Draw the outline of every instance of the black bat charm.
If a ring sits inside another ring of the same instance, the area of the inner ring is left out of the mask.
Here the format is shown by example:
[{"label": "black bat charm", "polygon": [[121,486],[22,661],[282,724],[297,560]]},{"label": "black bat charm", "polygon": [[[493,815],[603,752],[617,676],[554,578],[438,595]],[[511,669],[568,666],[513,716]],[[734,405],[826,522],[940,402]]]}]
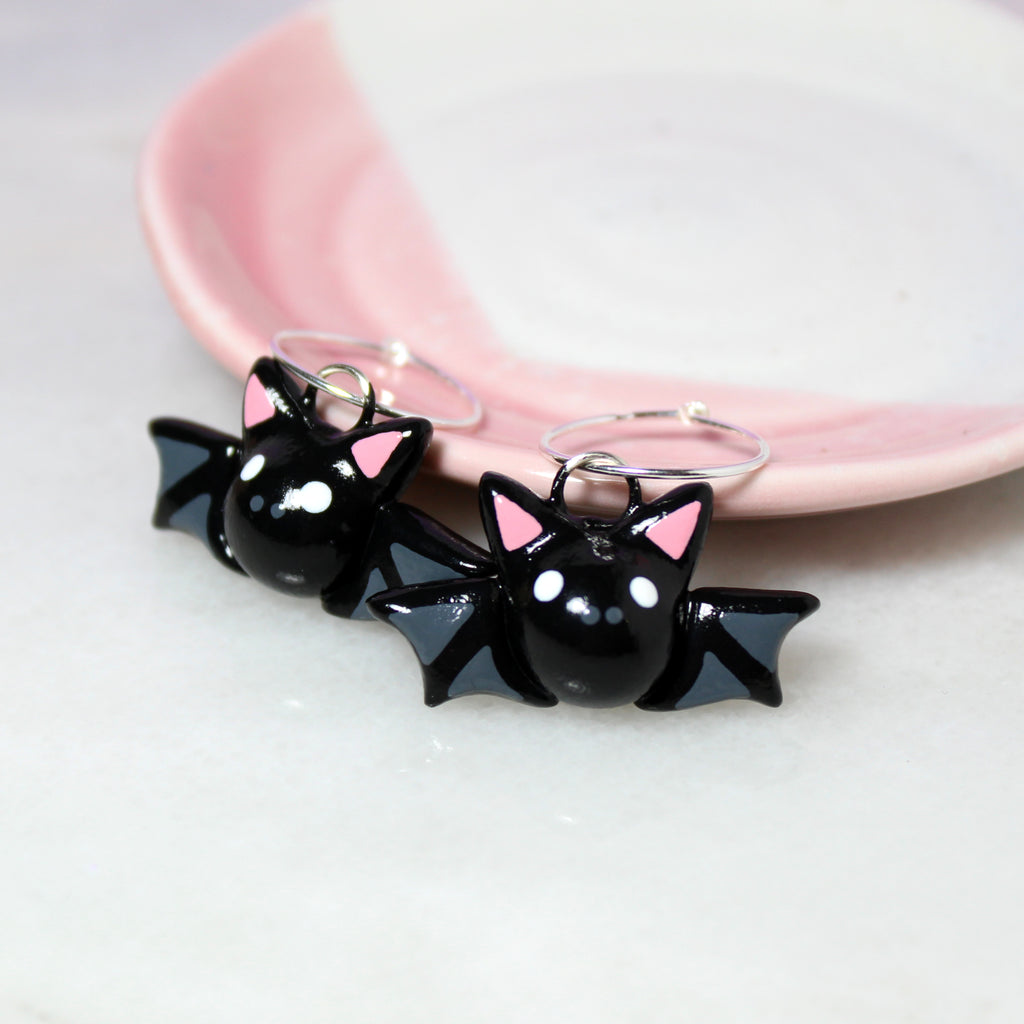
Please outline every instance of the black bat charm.
[{"label": "black bat charm", "polygon": [[373,596],[367,603],[375,616],[396,626],[411,643],[421,663],[427,704],[433,706],[469,693],[491,693],[543,707],[562,701],[595,708],[633,703],[646,710],[676,710],[731,698],[746,698],[774,707],[782,702],[776,664],[781,643],[792,626],[818,608],[818,599],[806,593],[708,588],[689,591],[689,582],[711,518],[712,490],[706,483],[684,485],[649,503],[642,503],[638,480],[630,478],[630,505],[617,520],[575,516],[565,509],[558,477],[550,497],[545,500],[510,478],[488,472],[479,483],[482,518],[495,563],[494,571],[474,577],[404,587]]},{"label": "black bat charm", "polygon": [[419,510],[397,501],[421,463],[433,431],[428,420],[409,416],[373,425],[373,407],[365,408],[355,427],[342,431],[316,415],[314,387],[301,391],[276,361],[264,357],[254,365],[246,385],[241,439],[178,419],[156,419],[149,425],[161,459],[161,482],[153,522],[157,527],[179,529],[199,537],[222,563],[276,589],[300,596],[320,596],[327,612],[346,617],[369,618],[365,597],[384,589],[490,571],[490,557]]}]

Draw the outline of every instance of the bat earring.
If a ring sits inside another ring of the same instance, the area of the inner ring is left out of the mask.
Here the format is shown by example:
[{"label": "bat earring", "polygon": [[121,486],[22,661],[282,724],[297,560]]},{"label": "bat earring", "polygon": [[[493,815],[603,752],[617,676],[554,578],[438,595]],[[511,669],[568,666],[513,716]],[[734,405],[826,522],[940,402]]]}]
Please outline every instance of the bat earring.
[{"label": "bat earring", "polygon": [[[149,425],[161,460],[161,481],[153,522],[158,527],[182,530],[202,539],[220,562],[278,590],[300,596],[319,596],[327,612],[345,617],[370,618],[364,603],[367,596],[387,588],[485,572],[491,563],[487,555],[422,512],[397,500],[411,481],[426,453],[434,424],[451,427],[470,426],[480,418],[480,404],[462,385],[399,344],[379,345],[334,335],[294,331],[277,335],[272,346],[276,359],[262,358],[255,363],[245,385],[242,438],[179,419],[156,419]],[[371,381],[354,365],[335,362],[312,374],[284,353],[286,341],[372,354],[384,373],[406,367],[419,371],[441,389],[456,390],[473,409],[465,419],[443,420],[410,415],[379,401]],[[342,431],[317,415],[316,398],[320,391],[359,407],[358,421]],[[359,385],[359,396],[343,390],[327,378],[345,372]],[[395,418],[375,424],[377,413]]]},{"label": "bat earring", "polygon": [[[818,599],[806,593],[716,588],[688,589],[711,517],[713,492],[707,482],[687,483],[648,503],[641,500],[641,477],[707,478],[727,476],[755,470],[768,459],[768,445],[755,433],[709,418],[705,407],[694,402],[682,410],[639,412],[590,418],[555,428],[542,439],[542,449],[561,463],[548,497],[540,497],[511,478],[488,472],[480,480],[481,515],[494,560],[492,572],[462,579],[403,587],[376,595],[367,602],[375,615],[397,627],[411,643],[421,663],[427,704],[435,705],[469,693],[496,694],[538,706],[551,706],[559,701],[591,707],[607,707],[634,703],[644,710],[676,710],[731,698],[747,698],[773,707],[782,703],[776,664],[781,643],[792,626],[818,608]],[[739,434],[759,444],[758,455],[741,463],[697,469],[667,469],[629,466],[613,455],[595,451],[570,457],[551,446],[558,436],[580,428],[648,417],[664,417]],[[623,476],[629,488],[628,506],[618,518],[574,515],[565,507],[564,485],[576,470]]]}]

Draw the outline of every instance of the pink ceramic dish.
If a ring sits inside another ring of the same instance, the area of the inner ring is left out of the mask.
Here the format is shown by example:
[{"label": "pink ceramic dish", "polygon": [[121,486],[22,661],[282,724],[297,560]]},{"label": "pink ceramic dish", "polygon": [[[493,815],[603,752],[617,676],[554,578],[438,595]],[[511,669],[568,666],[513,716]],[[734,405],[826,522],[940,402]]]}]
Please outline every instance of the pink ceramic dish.
[{"label": "pink ceramic dish", "polygon": [[[312,328],[371,338],[400,337],[418,354],[458,375],[482,400],[484,419],[473,431],[436,431],[430,466],[436,472],[472,483],[488,468],[509,473],[542,492],[555,469],[536,448],[542,433],[554,424],[603,412],[674,407],[689,399],[702,399],[716,417],[756,429],[772,444],[770,465],[744,478],[716,483],[717,513],[729,517],[781,516],[854,508],[930,493],[1024,466],[1024,403],[873,402],[812,392],[687,378],[679,360],[664,359],[662,372],[632,372],[629,349],[622,349],[622,369],[568,365],[520,354],[503,341],[503,327],[486,314],[448,254],[444,221],[422,196],[365,96],[369,92],[337,45],[337,10],[306,11],[259,38],[195,86],[162,121],[149,143],[140,172],[144,226],[162,278],[190,331],[240,378],[281,328]],[[629,462],[729,462],[720,448],[666,450],[665,442],[637,436],[617,449]],[[601,482],[583,495],[590,504],[620,506],[622,485]],[[398,403],[416,407],[416,395],[395,394]],[[644,485],[650,495],[669,486],[661,481]],[[732,379],[746,382],[740,365]]]}]

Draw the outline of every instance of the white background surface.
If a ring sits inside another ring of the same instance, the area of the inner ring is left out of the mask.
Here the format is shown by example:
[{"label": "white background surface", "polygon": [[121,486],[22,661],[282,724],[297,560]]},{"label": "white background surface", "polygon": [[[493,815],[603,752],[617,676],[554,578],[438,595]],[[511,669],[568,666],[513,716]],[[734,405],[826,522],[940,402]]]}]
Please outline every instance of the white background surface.
[{"label": "white background surface", "polygon": [[[156,280],[135,223],[132,173],[141,141],[166,104],[231,46],[289,9],[283,2],[90,3],[7,4],[0,13],[0,199],[5,493],[2,507],[2,683],[0,687],[0,1022],[14,1024],[574,1020],[799,1021],[1019,1021],[1024,1010],[1020,963],[1024,696],[1021,683],[1024,474],[888,508],[800,521],[714,525],[697,583],[793,587],[819,594],[823,610],[795,631],[783,655],[784,707],[717,706],[681,715],[527,709],[481,698],[429,710],[420,705],[417,667],[402,639],[379,626],[327,620],[314,604],[281,598],[221,569],[190,539],[149,529],[157,463],[144,429],[150,415],[176,414],[235,430],[241,391],[182,331]],[[464,530],[475,531],[472,493],[435,485],[413,497]]]}]

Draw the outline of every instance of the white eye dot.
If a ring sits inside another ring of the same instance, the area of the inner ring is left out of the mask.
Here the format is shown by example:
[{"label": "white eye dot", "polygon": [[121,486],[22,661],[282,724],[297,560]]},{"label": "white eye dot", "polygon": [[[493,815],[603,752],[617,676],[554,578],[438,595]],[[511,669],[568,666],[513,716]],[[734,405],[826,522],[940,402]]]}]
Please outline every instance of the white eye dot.
[{"label": "white eye dot", "polygon": [[298,494],[298,505],[305,511],[309,513],[320,513],[324,511],[330,506],[333,495],[329,486],[321,481],[310,481],[301,488]]},{"label": "white eye dot", "polygon": [[657,604],[659,597],[658,591],[654,583],[646,577],[638,576],[631,580],[629,587],[631,597],[640,607],[651,608]]},{"label": "white eye dot", "polygon": [[539,575],[534,582],[533,591],[534,597],[540,602],[549,602],[558,596],[564,585],[564,579],[562,574],[556,570],[546,570]]},{"label": "white eye dot", "polygon": [[245,464],[240,473],[240,480],[247,481],[251,480],[257,476],[265,465],[265,455],[258,454],[251,457]]}]

